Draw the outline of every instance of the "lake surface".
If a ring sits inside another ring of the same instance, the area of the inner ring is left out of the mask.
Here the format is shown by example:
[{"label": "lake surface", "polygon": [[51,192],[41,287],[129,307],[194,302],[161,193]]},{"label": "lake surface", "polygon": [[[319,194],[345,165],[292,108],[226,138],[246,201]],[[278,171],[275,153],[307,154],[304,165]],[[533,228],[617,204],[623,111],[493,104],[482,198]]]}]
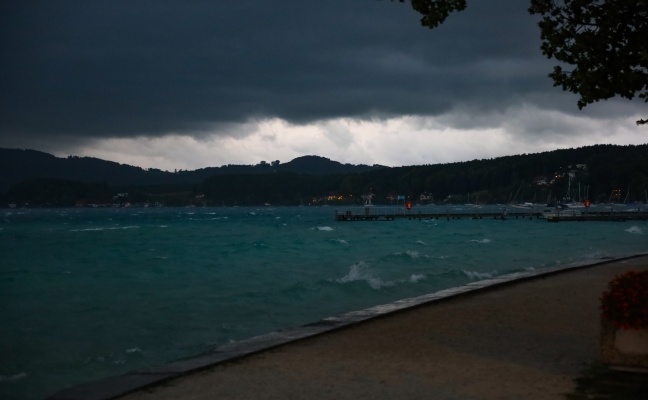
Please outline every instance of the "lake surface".
[{"label": "lake surface", "polygon": [[[549,223],[541,219],[400,220],[385,222],[335,222],[333,207],[236,208],[0,209],[0,376],[0,399],[41,399],[66,387],[185,357],[234,341],[275,330],[303,325],[326,317],[518,271],[558,266],[583,261],[642,253],[648,251],[648,222],[575,222]],[[421,207],[423,212],[473,212],[470,206],[454,207]],[[483,212],[501,210],[501,206],[483,207]]]}]

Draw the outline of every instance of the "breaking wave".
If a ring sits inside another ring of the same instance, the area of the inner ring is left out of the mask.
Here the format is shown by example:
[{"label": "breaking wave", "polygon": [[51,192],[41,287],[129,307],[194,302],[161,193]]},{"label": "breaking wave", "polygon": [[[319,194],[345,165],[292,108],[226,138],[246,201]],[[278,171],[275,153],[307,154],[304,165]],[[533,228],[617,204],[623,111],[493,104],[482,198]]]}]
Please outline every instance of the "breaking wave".
[{"label": "breaking wave", "polygon": [[370,266],[366,263],[361,261],[361,262],[352,265],[349,271],[346,275],[341,278],[337,279],[337,282],[342,283],[347,283],[360,281],[364,281],[373,289],[379,289],[386,286],[393,286],[393,283],[384,282],[377,276],[372,272]]},{"label": "breaking wave", "polygon": [[496,272],[495,271],[491,272],[482,272],[472,271],[462,270],[462,271],[469,279],[474,280],[480,280],[493,278],[496,274]]},{"label": "breaking wave", "polygon": [[412,258],[419,258],[420,255],[418,251],[414,251],[408,250],[404,253],[406,254]]},{"label": "breaking wave", "polygon": [[634,234],[643,234],[643,229],[638,226],[635,225],[625,230],[627,232]]},{"label": "breaking wave", "polygon": [[427,275],[423,274],[412,274],[408,277],[391,281],[386,281],[382,279],[373,271],[368,263],[361,261],[351,266],[348,273],[344,276],[336,280],[337,283],[365,282],[373,289],[377,290],[386,287],[392,287],[400,284],[417,283],[427,279]]},{"label": "breaking wave", "polygon": [[125,226],[123,227],[99,227],[93,228],[75,229],[70,231],[73,232],[77,232],[96,231],[102,231],[119,230],[138,229],[141,227],[137,226]]},{"label": "breaking wave", "polygon": [[480,243],[484,244],[489,243],[492,241],[489,239],[483,238],[485,239],[475,239],[470,241],[473,242]]},{"label": "breaking wave", "polygon": [[8,376],[4,375],[0,375],[0,382],[10,382],[17,381],[23,379],[27,377],[27,374],[23,372],[17,374]]}]

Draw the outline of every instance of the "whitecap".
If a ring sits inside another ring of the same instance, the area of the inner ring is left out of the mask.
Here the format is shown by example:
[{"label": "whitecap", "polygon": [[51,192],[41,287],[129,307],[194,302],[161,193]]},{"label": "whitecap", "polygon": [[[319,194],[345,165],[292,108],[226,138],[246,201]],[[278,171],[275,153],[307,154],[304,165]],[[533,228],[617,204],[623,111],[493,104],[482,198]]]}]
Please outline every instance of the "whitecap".
[{"label": "whitecap", "polygon": [[9,376],[5,375],[0,375],[0,382],[10,382],[19,380],[23,379],[27,377],[27,374],[23,372]]},{"label": "whitecap", "polygon": [[489,239],[483,238],[485,239],[477,239],[471,240],[471,242],[482,243],[482,244],[489,243],[492,241]]},{"label": "whitecap", "polygon": [[360,281],[366,281],[369,286],[373,289],[379,289],[386,286],[393,286],[393,284],[384,282],[378,277],[374,275],[370,268],[368,264],[364,262],[360,262],[351,266],[348,273],[344,277],[337,279],[337,282],[342,283],[346,283]]},{"label": "whitecap", "polygon": [[416,283],[426,279],[426,276],[423,274],[412,274],[410,277],[409,281],[413,283]]},{"label": "whitecap", "polygon": [[643,229],[640,227],[635,225],[625,230],[626,232],[634,234],[643,234]]},{"label": "whitecap", "polygon": [[125,352],[130,354],[131,353],[142,353],[142,350],[138,347],[133,347],[135,348],[130,348],[125,350]]},{"label": "whitecap", "polygon": [[320,226],[316,228],[317,230],[322,231],[333,231],[334,229],[328,226]]},{"label": "whitecap", "polygon": [[93,356],[86,358],[84,364],[89,364],[97,362],[98,363],[103,363],[107,360],[105,360],[105,357],[101,356],[91,357]]},{"label": "whitecap", "polygon": [[418,240],[414,243],[419,244],[426,246],[427,244],[424,242],[420,240]]},{"label": "whitecap", "polygon": [[346,240],[342,239],[332,239],[332,241],[345,245],[349,244],[348,243]]},{"label": "whitecap", "polygon": [[417,251],[412,251],[408,250],[407,249],[406,254],[412,258],[419,258],[419,252]]},{"label": "whitecap", "polygon": [[256,216],[254,215],[258,215],[254,212],[250,212],[249,215]]},{"label": "whitecap", "polygon": [[115,230],[120,230],[137,229],[141,227],[137,226],[126,226],[124,227],[101,227],[91,228],[79,229],[71,230],[71,232],[79,232],[94,231]]},{"label": "whitecap", "polygon": [[463,273],[469,278],[473,280],[479,280],[492,278],[494,276],[494,272],[490,272],[490,273],[486,272],[482,272],[470,271],[462,270]]}]

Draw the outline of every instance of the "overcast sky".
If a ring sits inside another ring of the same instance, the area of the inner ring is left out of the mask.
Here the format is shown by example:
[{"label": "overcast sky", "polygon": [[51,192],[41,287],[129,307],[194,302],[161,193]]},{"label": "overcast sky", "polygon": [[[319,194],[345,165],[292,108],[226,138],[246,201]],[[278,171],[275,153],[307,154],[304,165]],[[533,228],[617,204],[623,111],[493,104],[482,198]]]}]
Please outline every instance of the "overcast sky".
[{"label": "overcast sky", "polygon": [[173,170],[279,160],[284,163],[302,155],[319,155],[345,163],[395,166],[452,162],[605,143],[640,144],[648,142],[648,128],[635,125],[637,119],[647,117],[644,101],[611,100],[578,110],[575,95],[563,92],[547,76],[555,62],[541,55],[537,17],[528,15],[529,0],[468,1],[468,10],[453,15],[435,31],[420,26],[420,16],[409,4],[382,0],[252,0],[238,1],[106,0],[52,1],[2,0],[0,10],[0,147],[37,149],[60,156],[90,156],[145,167]]}]

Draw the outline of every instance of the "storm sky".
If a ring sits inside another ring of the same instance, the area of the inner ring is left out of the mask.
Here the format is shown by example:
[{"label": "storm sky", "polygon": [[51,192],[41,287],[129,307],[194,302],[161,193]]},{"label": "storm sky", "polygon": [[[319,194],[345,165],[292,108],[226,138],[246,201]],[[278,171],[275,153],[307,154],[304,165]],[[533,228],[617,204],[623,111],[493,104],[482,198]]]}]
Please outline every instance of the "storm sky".
[{"label": "storm sky", "polygon": [[350,0],[140,1],[136,0],[58,1],[3,0],[0,7],[0,147],[36,149],[58,155],[90,156],[150,168],[191,169],[228,164],[255,164],[262,160],[286,162],[303,155],[319,155],[344,163],[397,166],[454,162],[604,143],[639,144],[648,142],[648,128],[635,125],[635,121],[646,116],[646,102],[614,99],[577,110],[577,96],[556,88],[547,76],[556,62],[541,55],[537,18],[528,14],[529,0],[468,1],[468,10],[453,15],[434,31],[419,25],[420,16],[409,4],[383,0]]}]

